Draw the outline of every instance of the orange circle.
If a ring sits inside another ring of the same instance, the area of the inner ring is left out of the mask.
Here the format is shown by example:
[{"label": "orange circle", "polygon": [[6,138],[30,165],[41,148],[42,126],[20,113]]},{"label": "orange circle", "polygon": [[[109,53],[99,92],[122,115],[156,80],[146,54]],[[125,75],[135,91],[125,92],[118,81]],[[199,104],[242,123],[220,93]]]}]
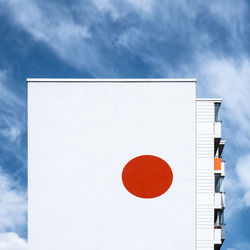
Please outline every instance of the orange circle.
[{"label": "orange circle", "polygon": [[124,168],[122,174],[122,180],[123,184],[127,190],[127,191],[136,196],[142,198],[154,198],[159,196],[165,193],[170,187],[172,183],[173,179],[173,174],[171,169],[167,162],[160,158],[152,155],[143,155],[134,158],[127,163]]}]

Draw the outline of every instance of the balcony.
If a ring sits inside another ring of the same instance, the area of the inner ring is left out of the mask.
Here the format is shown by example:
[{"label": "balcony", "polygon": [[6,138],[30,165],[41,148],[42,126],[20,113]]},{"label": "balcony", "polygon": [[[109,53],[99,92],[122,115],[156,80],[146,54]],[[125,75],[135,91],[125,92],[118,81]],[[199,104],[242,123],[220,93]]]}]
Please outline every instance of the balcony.
[{"label": "balcony", "polygon": [[225,208],[225,193],[223,192],[218,192],[214,193],[214,205],[215,209],[221,209]]},{"label": "balcony", "polygon": [[225,177],[225,161],[221,161],[221,158],[215,158],[214,168],[214,172],[215,174],[219,174],[223,177]]},{"label": "balcony", "polygon": [[220,121],[216,121],[218,122],[214,122],[214,138],[221,138],[221,132],[222,122]]},{"label": "balcony", "polygon": [[219,226],[214,228],[214,244],[216,244],[221,245],[225,239],[225,224],[224,226],[223,224]]}]

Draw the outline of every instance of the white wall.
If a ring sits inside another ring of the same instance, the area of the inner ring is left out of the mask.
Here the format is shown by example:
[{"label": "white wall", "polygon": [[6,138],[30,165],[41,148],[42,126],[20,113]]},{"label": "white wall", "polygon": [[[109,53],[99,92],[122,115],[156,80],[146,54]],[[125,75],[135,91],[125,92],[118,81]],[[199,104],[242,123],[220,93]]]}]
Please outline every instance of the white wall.
[{"label": "white wall", "polygon": [[[29,211],[28,227],[29,233],[29,250],[172,250],[195,249],[195,82],[137,82],[90,82],[86,81],[70,82],[32,81],[28,83],[28,177]],[[153,199],[141,199],[130,194],[124,187],[121,180],[121,173],[126,163],[134,157],[146,154],[151,154],[162,158],[171,166],[173,173],[173,184],[165,194]]]}]

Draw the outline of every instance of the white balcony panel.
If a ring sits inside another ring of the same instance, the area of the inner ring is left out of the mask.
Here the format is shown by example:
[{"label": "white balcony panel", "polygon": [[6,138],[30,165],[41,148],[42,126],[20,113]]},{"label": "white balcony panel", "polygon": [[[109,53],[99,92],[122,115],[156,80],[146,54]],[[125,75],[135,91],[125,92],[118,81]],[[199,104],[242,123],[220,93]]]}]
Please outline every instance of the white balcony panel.
[{"label": "white balcony panel", "polygon": [[217,138],[221,138],[221,124],[222,126],[221,122],[214,122],[214,137]]},{"label": "white balcony panel", "polygon": [[215,228],[214,231],[214,244],[221,244],[222,242],[222,229],[220,228]]},{"label": "white balcony panel", "polygon": [[225,200],[225,193],[223,192],[221,194],[222,202],[222,206],[224,209],[226,205]]},{"label": "white balcony panel", "polygon": [[225,162],[223,161],[221,161],[221,176],[225,176]]},{"label": "white balcony panel", "polygon": [[225,193],[221,192],[218,192],[214,193],[214,205],[216,209],[220,209],[225,208]]}]

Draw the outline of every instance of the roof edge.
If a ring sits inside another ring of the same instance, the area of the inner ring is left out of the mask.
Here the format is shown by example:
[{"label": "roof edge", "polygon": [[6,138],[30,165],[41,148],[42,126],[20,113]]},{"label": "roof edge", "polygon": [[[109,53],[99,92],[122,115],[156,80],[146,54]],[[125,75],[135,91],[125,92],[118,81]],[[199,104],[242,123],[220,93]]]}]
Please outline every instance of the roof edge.
[{"label": "roof edge", "polygon": [[197,80],[198,79],[189,78],[26,78],[27,82],[195,82],[196,84]]},{"label": "roof edge", "polygon": [[196,98],[196,101],[210,101],[217,102],[221,103],[223,99],[221,98]]}]

